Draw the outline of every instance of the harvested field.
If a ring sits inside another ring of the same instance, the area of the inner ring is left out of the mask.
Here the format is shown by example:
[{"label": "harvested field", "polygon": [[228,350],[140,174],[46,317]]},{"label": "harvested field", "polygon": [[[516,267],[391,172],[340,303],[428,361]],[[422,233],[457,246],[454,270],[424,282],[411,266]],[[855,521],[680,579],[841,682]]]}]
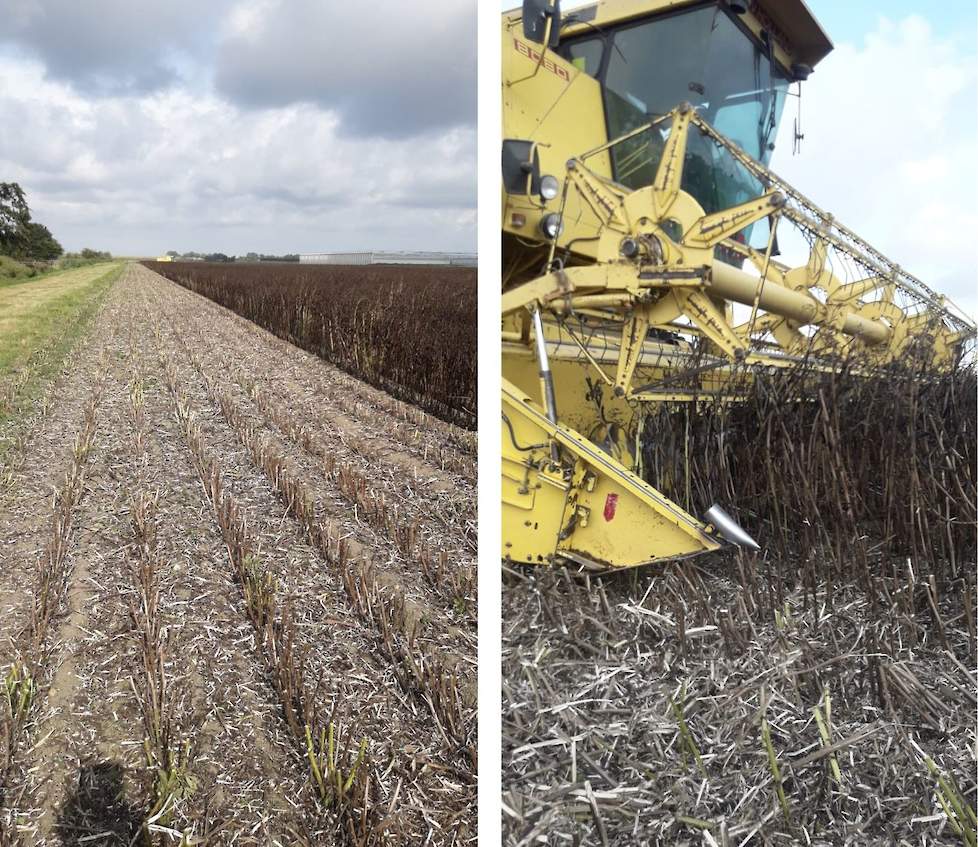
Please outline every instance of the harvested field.
[{"label": "harvested field", "polygon": [[730,508],[764,548],[760,554],[729,553],[599,578],[576,578],[563,571],[507,570],[503,598],[503,823],[506,843],[733,845],[974,845],[976,797],[975,456],[977,438],[974,370],[964,368],[944,376],[894,371],[876,380],[804,372],[757,379],[741,403],[662,406],[650,413],[643,440],[645,472],[664,492],[699,515],[715,500]]},{"label": "harvested field", "polygon": [[0,844],[466,844],[476,837],[475,630],[475,436],[377,390],[136,264],[112,287],[91,331],[40,404],[0,501],[0,668],[7,696],[0,698]]},{"label": "harvested field", "polygon": [[474,268],[431,266],[345,266],[278,264],[229,266],[219,264],[146,262],[147,267],[245,317],[274,334],[368,382],[451,423],[474,429],[477,417],[476,284],[477,273]]}]

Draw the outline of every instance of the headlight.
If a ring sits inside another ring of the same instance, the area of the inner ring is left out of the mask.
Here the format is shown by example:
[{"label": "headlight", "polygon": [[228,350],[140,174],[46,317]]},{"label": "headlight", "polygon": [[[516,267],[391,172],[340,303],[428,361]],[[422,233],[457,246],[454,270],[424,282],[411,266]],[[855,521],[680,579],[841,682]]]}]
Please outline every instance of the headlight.
[{"label": "headlight", "polygon": [[555,240],[563,231],[563,226],[561,216],[557,213],[550,213],[542,218],[540,226],[543,233],[549,240]]},{"label": "headlight", "polygon": [[549,201],[557,197],[560,189],[560,185],[559,181],[555,176],[549,175],[545,175],[541,178],[540,185],[540,195],[544,201]]}]

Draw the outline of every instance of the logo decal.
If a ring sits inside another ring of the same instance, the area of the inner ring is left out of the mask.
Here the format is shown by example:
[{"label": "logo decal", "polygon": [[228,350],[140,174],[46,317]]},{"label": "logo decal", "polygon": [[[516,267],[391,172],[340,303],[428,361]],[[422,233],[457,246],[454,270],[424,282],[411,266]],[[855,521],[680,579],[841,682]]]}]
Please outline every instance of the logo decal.
[{"label": "logo decal", "polygon": [[[544,68],[565,81],[570,81],[570,74],[565,68],[561,67],[548,57],[544,57],[542,64]],[[540,62],[540,53],[535,50],[531,47],[518,39],[514,38],[515,50],[535,62]]]}]

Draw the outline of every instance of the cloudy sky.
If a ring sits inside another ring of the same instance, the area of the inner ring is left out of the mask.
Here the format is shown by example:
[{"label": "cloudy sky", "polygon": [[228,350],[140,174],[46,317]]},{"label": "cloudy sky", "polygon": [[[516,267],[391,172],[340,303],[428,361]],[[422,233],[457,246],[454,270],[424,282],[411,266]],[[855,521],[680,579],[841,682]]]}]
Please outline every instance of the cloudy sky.
[{"label": "cloudy sky", "polygon": [[973,317],[978,317],[978,69],[978,4],[973,0],[950,0],[929,5],[910,0],[894,0],[853,3],[849,0],[807,0],[836,46],[803,86],[801,155],[792,155],[793,124],[797,108],[793,100],[787,104],[771,167],[822,207],[929,286],[950,297]]},{"label": "cloudy sky", "polygon": [[140,2],[127,0],[0,0],[0,181],[17,181],[24,187],[35,219],[46,224],[69,251],[89,246],[120,254],[147,255],[169,250],[273,253],[375,248],[474,250],[476,242],[476,25],[474,0],[376,0],[367,4],[315,0],[175,0]]}]

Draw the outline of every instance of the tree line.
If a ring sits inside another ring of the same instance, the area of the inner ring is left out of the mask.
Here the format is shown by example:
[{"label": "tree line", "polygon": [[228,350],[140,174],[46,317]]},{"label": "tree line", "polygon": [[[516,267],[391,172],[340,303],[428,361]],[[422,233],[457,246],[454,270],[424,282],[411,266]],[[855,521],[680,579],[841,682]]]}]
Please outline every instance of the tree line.
[{"label": "tree line", "polygon": [[[33,219],[23,188],[17,182],[0,182],[0,254],[22,261],[52,261],[64,255],[64,249],[46,226]],[[65,258],[74,260],[95,261],[111,259],[111,253],[85,248],[78,253],[68,253]]]},{"label": "tree line", "polygon": [[229,255],[219,252],[205,254],[192,251],[182,253],[174,250],[168,250],[164,255],[168,256],[177,261],[182,260],[201,260],[212,263],[249,262],[299,262],[299,254],[285,254],[281,255],[269,254],[261,254],[252,252],[239,256]]},{"label": "tree line", "polygon": [[32,219],[29,207],[23,190],[19,184],[14,182],[0,182],[0,253],[17,259],[54,260],[63,254],[63,248],[46,226]]}]

